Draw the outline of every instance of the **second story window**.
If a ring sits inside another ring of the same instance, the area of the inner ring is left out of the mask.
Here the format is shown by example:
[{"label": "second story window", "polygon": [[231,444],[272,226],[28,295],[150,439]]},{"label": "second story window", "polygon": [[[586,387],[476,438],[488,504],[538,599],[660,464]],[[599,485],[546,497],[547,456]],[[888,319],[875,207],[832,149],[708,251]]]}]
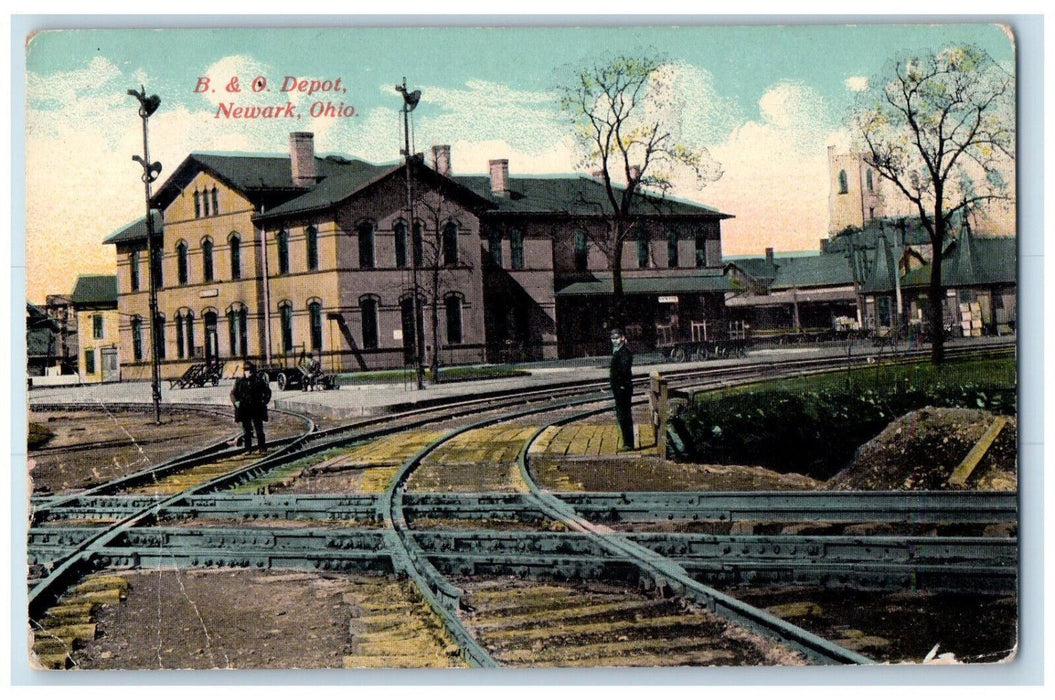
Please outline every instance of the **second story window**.
[{"label": "second story window", "polygon": [[702,268],[707,266],[706,242],[706,237],[702,231],[697,231],[695,238],[695,266],[698,268]]},{"label": "second story window", "polygon": [[240,246],[241,242],[240,237],[236,234],[232,234],[229,240],[230,254],[230,270],[232,279],[236,280],[241,278],[241,263]]},{"label": "second story window", "polygon": [[164,286],[163,273],[163,266],[162,264],[164,255],[161,246],[157,246],[154,251],[152,266],[152,272],[155,286],[159,289]]},{"label": "second story window", "polygon": [[397,268],[403,268],[407,267],[407,224],[403,221],[397,221],[393,228],[394,244],[395,264]]},{"label": "second story window", "polygon": [[104,319],[102,314],[94,314],[92,318],[93,334],[93,339],[102,339],[104,336]]},{"label": "second story window", "polygon": [[492,230],[488,236],[489,250],[492,260],[497,267],[502,267],[502,235],[500,231]]},{"label": "second story window", "polygon": [[188,283],[189,272],[188,259],[188,251],[187,244],[181,241],[176,247],[177,263],[177,274],[178,284],[185,285]]},{"label": "second story window", "polygon": [[203,277],[204,281],[208,282],[214,280],[213,253],[213,243],[211,239],[206,238],[201,242],[202,252],[202,257]]},{"label": "second story window", "polygon": [[218,198],[218,191],[215,186],[211,189],[211,193],[212,211],[214,216],[220,213],[219,209]]},{"label": "second story window", "polygon": [[640,268],[645,268],[649,266],[650,252],[649,238],[647,232],[642,230],[637,234],[637,266]]},{"label": "second story window", "polygon": [[315,226],[309,225],[305,231],[306,256],[307,266],[308,270],[317,270],[319,266],[318,259],[318,232]]},{"label": "second story window", "polygon": [[140,288],[140,274],[139,251],[133,251],[129,253],[129,269],[130,291],[138,291]]},{"label": "second story window", "polygon": [[866,171],[866,186],[869,192],[873,192],[874,190],[873,172],[870,169]]},{"label": "second story window", "polygon": [[370,222],[362,222],[356,227],[358,238],[359,267],[363,269],[371,269],[375,266],[374,249],[374,225]]},{"label": "second story window", "polygon": [[415,222],[413,226],[413,251],[414,267],[421,268],[424,264],[424,248],[422,226],[420,222]]},{"label": "second story window", "polygon": [[511,261],[511,267],[514,269],[524,269],[524,246],[522,233],[517,229],[513,229],[510,233]]},{"label": "second story window", "polygon": [[201,194],[196,190],[193,195],[194,205],[194,218],[201,218],[202,214]]},{"label": "second story window", "polygon": [[443,226],[442,237],[442,243],[443,263],[447,266],[456,266],[458,263],[458,225],[453,222],[449,222]]},{"label": "second story window", "polygon": [[282,230],[277,233],[276,238],[276,242],[278,262],[278,274],[283,275],[288,274],[290,269],[289,260],[288,231]]},{"label": "second story window", "polygon": [[585,272],[588,267],[588,244],[586,232],[582,230],[575,231],[574,250],[574,263],[576,272]]},{"label": "second story window", "polygon": [[678,267],[679,263],[678,248],[679,238],[677,230],[672,229],[667,232],[667,251],[668,267],[673,268]]}]

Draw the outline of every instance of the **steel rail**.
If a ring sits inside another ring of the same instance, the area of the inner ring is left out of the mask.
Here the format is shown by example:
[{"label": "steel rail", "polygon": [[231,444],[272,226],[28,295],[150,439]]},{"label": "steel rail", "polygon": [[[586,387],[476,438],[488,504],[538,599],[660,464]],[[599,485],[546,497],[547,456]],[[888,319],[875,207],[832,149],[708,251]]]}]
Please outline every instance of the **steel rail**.
[{"label": "steel rail", "polygon": [[[679,522],[780,522],[819,521],[835,524],[874,522],[910,524],[982,524],[1018,522],[1017,493],[999,491],[819,491],[677,492],[552,492],[589,520],[610,523]],[[373,521],[376,517],[379,496],[371,494],[345,495],[307,494],[238,494],[220,492],[190,496],[158,511],[159,518],[183,519],[212,518]],[[478,519],[494,516],[532,521],[543,515],[529,498],[519,493],[405,493],[402,509],[411,517]],[[79,498],[50,512],[57,524],[64,520],[116,520],[157,503],[151,496],[92,496]]]},{"label": "steel rail", "polygon": [[872,664],[872,660],[856,652],[849,650],[701,583],[692,578],[682,566],[625,537],[602,529],[578,515],[575,510],[552,494],[542,490],[532,476],[528,463],[528,454],[532,445],[549,427],[568,423],[610,410],[608,406],[557,419],[538,429],[524,443],[517,457],[518,466],[522,478],[541,505],[551,516],[578,531],[587,534],[609,553],[629,557],[658,590],[670,592],[702,605],[715,614],[792,647],[818,663],[827,664]]}]

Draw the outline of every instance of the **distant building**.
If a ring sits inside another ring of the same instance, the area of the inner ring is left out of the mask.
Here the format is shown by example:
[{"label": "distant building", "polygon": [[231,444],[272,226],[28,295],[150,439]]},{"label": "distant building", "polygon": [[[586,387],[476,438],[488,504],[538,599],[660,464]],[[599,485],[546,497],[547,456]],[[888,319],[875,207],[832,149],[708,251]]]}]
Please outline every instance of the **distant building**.
[{"label": "distant building", "polygon": [[41,307],[27,302],[26,312],[27,373],[29,377],[42,377],[49,371],[57,371],[61,358],[59,347],[59,324]]},{"label": "distant building", "polygon": [[119,321],[116,277],[112,275],[81,275],[77,280],[69,301],[77,318],[78,338],[78,372],[83,383],[90,383],[116,381],[120,379]]},{"label": "distant building", "polygon": [[861,228],[873,221],[887,215],[887,203],[883,193],[883,184],[877,172],[866,163],[861,153],[837,153],[834,146],[828,146],[829,178],[829,236],[834,235],[848,228]]},{"label": "distant building", "polygon": [[[246,359],[268,364],[295,362],[302,352],[320,353],[327,371],[347,371],[399,367],[411,363],[412,338],[423,337],[426,355],[445,364],[568,357],[607,351],[605,319],[611,296],[611,279],[601,245],[604,195],[601,183],[585,176],[511,177],[507,160],[492,160],[486,176],[455,176],[451,171],[449,146],[433,147],[431,168],[419,157],[412,162],[413,223],[407,213],[407,169],[403,163],[378,165],[337,156],[316,157],[312,133],[291,133],[288,157],[190,153],[154,195],[159,256],[153,267],[159,280],[157,337],[163,377],[176,377],[197,361],[229,363],[228,373]],[[623,251],[624,280],[632,322],[628,330],[636,348],[649,349],[665,334],[687,334],[692,323],[722,324],[728,280],[722,274],[720,221],[729,215],[697,204],[639,197],[639,234]],[[149,378],[147,226],[145,217],[108,236],[104,242],[115,245],[124,377]],[[414,320],[415,276],[420,313]]]}]

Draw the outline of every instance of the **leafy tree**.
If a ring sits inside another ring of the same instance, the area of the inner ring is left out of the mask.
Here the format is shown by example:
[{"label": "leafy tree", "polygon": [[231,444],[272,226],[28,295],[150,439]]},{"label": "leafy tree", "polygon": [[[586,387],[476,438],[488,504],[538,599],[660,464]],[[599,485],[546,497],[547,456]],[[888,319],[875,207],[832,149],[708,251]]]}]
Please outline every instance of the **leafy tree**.
[{"label": "leafy tree", "polygon": [[932,340],[932,359],[936,364],[944,360],[943,323],[942,250],[955,216],[962,216],[979,205],[1009,199],[1010,188],[1003,175],[1011,171],[1015,155],[1014,78],[981,49],[968,45],[951,47],[933,55],[895,59],[877,81],[873,81],[854,106],[852,120],[866,162],[910,201],[929,235],[932,249],[928,323]]},{"label": "leafy tree", "polygon": [[676,171],[691,172],[700,187],[721,177],[720,167],[704,148],[690,146],[676,138],[680,125],[679,105],[685,97],[674,93],[674,66],[658,58],[621,56],[580,70],[564,85],[559,87],[560,108],[573,125],[574,135],[581,154],[580,167],[598,174],[603,184],[603,199],[595,203],[604,223],[603,239],[598,246],[606,254],[613,279],[612,322],[619,326],[625,325],[625,310],[621,263],[624,245],[643,224],[642,215],[671,189]]}]

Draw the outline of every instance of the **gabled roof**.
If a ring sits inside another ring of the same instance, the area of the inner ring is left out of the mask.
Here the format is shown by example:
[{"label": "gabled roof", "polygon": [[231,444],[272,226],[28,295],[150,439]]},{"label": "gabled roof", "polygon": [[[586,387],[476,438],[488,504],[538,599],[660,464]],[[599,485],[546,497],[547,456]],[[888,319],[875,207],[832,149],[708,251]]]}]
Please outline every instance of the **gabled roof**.
[{"label": "gabled roof", "polygon": [[70,300],[74,306],[105,305],[113,304],[116,309],[117,297],[117,280],[115,275],[80,275],[77,280]]},{"label": "gabled roof", "polygon": [[[959,240],[954,241],[947,249],[942,262],[942,285],[948,287],[965,287],[998,284],[1014,284],[1017,280],[1017,238],[1011,236],[991,237],[983,238],[971,236],[969,244],[969,264],[965,264],[961,258],[963,246]],[[929,284],[931,271],[929,264],[908,272],[903,279],[902,286],[925,286]]]},{"label": "gabled roof", "polygon": [[[137,240],[146,240],[148,235],[146,223],[146,216],[144,216],[112,233],[103,240],[103,244],[116,244],[122,242],[127,242]],[[162,213],[155,209],[151,211],[153,222],[155,237],[161,235],[163,228],[163,218],[161,214]]]},{"label": "gabled roof", "polygon": [[775,258],[776,274],[770,289],[783,289],[853,284],[853,277],[848,260],[844,256],[836,254],[794,257]]},{"label": "gabled roof", "polygon": [[[405,179],[405,163],[376,166],[354,160],[339,172],[323,180],[308,192],[255,216],[254,220],[261,221],[295,214],[328,209],[388,178],[396,175]],[[473,206],[491,208],[491,203],[473,191],[466,188],[457,180],[448,178],[417,162],[414,168],[416,177],[431,181],[435,184],[448,187],[453,198],[463,201],[470,200]]]},{"label": "gabled roof", "polygon": [[[454,176],[453,179],[494,204],[498,213],[519,214],[562,214],[576,216],[594,216],[608,212],[608,202],[603,183],[596,179],[573,175],[545,177],[509,177],[510,196],[497,196],[492,193],[490,177],[484,175],[474,176]],[[680,215],[724,219],[733,217],[710,207],[670,197],[659,198],[640,195],[635,200],[636,205],[634,213],[642,215]]]},{"label": "gabled roof", "polygon": [[[156,206],[164,210],[191,181],[201,172],[206,172],[232,189],[241,193],[255,203],[262,196],[272,197],[279,195],[288,198],[307,191],[307,187],[298,187],[293,184],[289,155],[263,155],[201,152],[190,153],[154,195],[153,201]],[[382,169],[386,166],[375,166],[363,161],[334,156],[315,157],[316,178],[322,180],[350,168]]]},{"label": "gabled roof", "polygon": [[737,258],[725,258],[724,268],[735,267],[753,279],[758,281],[771,280],[776,276],[776,266],[775,261],[772,263],[764,257],[739,257]]},{"label": "gabled roof", "polygon": [[873,219],[861,229],[836,234],[833,238],[823,241],[822,250],[826,253],[846,253],[852,244],[856,248],[874,249],[879,236],[885,234],[888,240],[895,243],[915,246],[930,245],[930,236],[917,217]]}]

